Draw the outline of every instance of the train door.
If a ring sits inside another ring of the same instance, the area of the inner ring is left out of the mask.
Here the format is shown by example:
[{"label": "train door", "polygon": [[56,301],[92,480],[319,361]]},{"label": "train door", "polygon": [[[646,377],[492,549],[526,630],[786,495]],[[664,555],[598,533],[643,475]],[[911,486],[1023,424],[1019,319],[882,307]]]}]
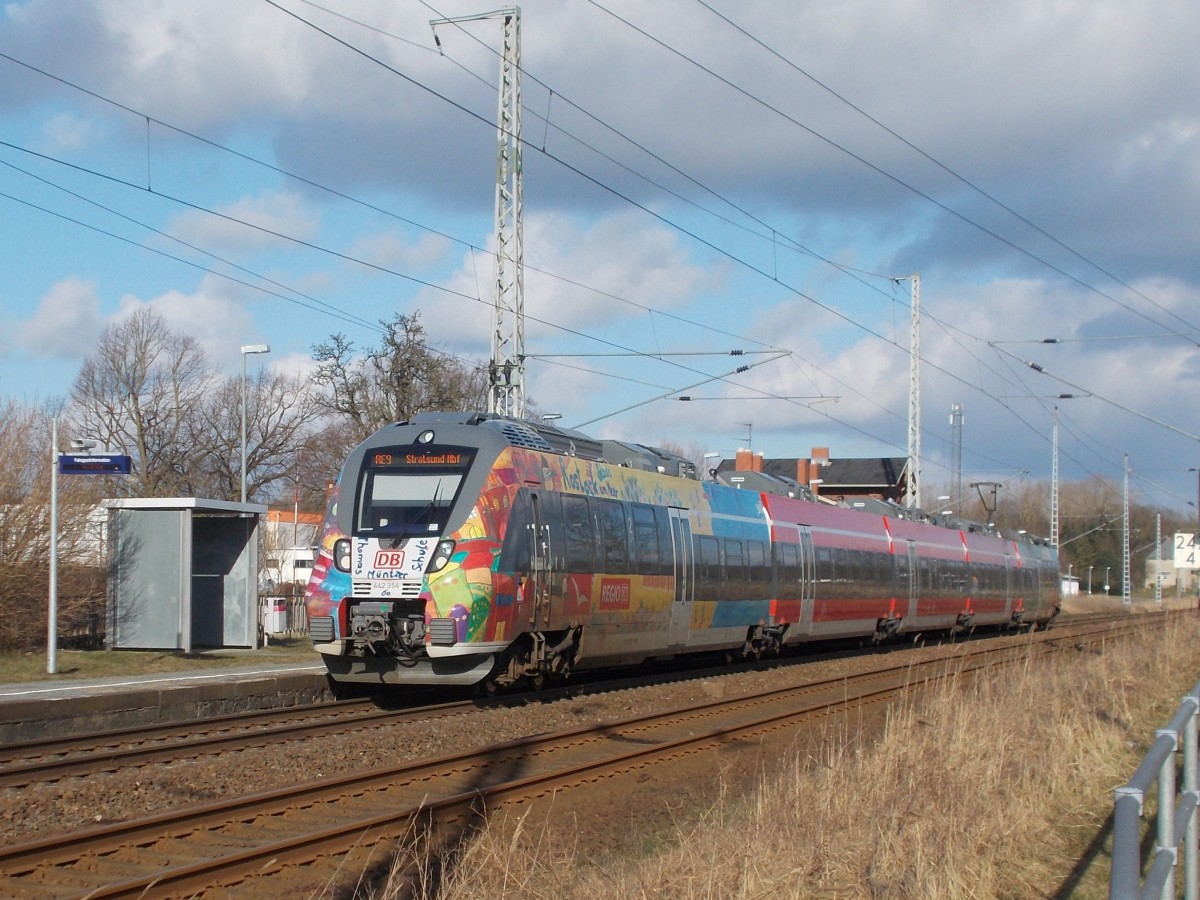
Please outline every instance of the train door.
[{"label": "train door", "polygon": [[[920,580],[919,565],[916,542],[912,540],[907,540],[903,560],[903,566],[907,573],[907,601],[908,607],[906,615],[907,620],[911,622],[917,615],[919,596],[920,596],[919,585]],[[899,587],[904,589],[904,582],[901,580]],[[896,599],[901,600],[905,599],[903,594]]]},{"label": "train door", "polygon": [[812,626],[815,585],[815,558],[811,528],[802,524],[799,528],[799,544],[801,597],[802,601],[800,627],[801,634],[811,634]]},{"label": "train door", "polygon": [[1011,618],[1016,608],[1015,601],[1017,592],[1014,588],[1014,575],[1013,558],[1011,554],[1006,553],[1004,559],[1004,582],[1005,612],[1007,617]]},{"label": "train door", "polygon": [[674,593],[669,630],[669,645],[686,645],[690,632],[690,623],[695,574],[690,523],[685,509],[669,508],[673,549],[674,569]]},{"label": "train door", "polygon": [[532,521],[529,527],[529,548],[530,556],[529,579],[526,589],[526,598],[532,602],[530,625],[536,630],[549,627],[550,599],[554,576],[550,529],[543,506],[543,498],[534,492],[530,494]]}]

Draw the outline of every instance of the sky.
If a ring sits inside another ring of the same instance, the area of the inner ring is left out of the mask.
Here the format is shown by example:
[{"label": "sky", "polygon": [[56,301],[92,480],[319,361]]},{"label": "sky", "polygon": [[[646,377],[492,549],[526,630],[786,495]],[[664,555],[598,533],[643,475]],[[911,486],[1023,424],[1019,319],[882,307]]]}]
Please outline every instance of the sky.
[{"label": "sky", "polygon": [[[962,404],[962,481],[998,481],[1008,489],[1050,478],[1057,415],[1060,479],[1123,479],[1128,459],[1132,502],[1194,512],[1200,463],[1200,85],[1200,9],[1190,0],[997,0],[993,3],[770,0],[531,0],[520,5],[527,393],[536,410],[595,435],[730,457],[743,446],[773,457],[799,457],[826,446],[834,458],[907,455],[912,278],[919,275],[922,480],[927,508],[952,480],[951,404]],[[0,315],[0,395],[35,404],[63,399],[104,327],[151,306],[230,375],[239,373],[241,344],[270,343],[271,353],[247,361],[292,373],[312,368],[312,346],[339,332],[364,351],[380,341],[379,321],[418,313],[433,347],[469,362],[486,361],[492,324],[497,89],[502,28],[498,17],[438,25],[439,51],[430,21],[495,11],[467,0],[10,0],[0,10]]]}]

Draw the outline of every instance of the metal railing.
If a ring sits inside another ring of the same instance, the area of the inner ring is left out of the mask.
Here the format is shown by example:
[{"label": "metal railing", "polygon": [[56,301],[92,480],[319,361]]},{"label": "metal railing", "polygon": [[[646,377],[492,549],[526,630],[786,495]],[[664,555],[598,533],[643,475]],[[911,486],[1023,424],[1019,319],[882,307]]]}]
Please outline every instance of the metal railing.
[{"label": "metal railing", "polygon": [[303,596],[282,596],[260,595],[258,602],[259,621],[263,624],[265,634],[288,637],[300,637],[308,634],[308,618]]},{"label": "metal railing", "polygon": [[[1197,716],[1200,711],[1200,686],[1199,682],[1185,697],[1166,727],[1156,731],[1155,742],[1127,784],[1114,790],[1112,865],[1109,896],[1113,900],[1131,900],[1135,898],[1175,898],[1180,843],[1183,847],[1185,876],[1184,895],[1188,900],[1200,900],[1200,856],[1197,845],[1198,768],[1197,764],[1198,728]],[[1150,865],[1143,884],[1140,844],[1145,797],[1157,781],[1156,841]],[[1177,791],[1177,764],[1175,755],[1182,735],[1183,791]]]}]

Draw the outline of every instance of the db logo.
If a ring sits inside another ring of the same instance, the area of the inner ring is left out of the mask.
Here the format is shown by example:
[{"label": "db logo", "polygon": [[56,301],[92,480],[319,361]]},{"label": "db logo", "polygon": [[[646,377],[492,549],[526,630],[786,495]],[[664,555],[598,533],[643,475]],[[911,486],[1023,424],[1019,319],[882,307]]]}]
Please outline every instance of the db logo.
[{"label": "db logo", "polygon": [[374,568],[379,569],[397,569],[402,567],[404,562],[404,551],[400,550],[378,550],[375,557]]}]

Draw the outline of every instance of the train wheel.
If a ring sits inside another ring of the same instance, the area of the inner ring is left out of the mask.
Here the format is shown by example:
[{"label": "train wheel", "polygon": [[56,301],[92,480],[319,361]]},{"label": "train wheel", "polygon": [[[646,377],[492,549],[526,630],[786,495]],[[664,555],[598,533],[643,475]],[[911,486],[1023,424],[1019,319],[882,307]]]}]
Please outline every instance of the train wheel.
[{"label": "train wheel", "polygon": [[495,679],[489,678],[483,682],[480,686],[481,691],[483,695],[489,698],[495,697],[501,692],[501,688]]},{"label": "train wheel", "polygon": [[529,683],[533,690],[540,691],[545,687],[547,679],[545,673],[539,672],[529,678]]}]

